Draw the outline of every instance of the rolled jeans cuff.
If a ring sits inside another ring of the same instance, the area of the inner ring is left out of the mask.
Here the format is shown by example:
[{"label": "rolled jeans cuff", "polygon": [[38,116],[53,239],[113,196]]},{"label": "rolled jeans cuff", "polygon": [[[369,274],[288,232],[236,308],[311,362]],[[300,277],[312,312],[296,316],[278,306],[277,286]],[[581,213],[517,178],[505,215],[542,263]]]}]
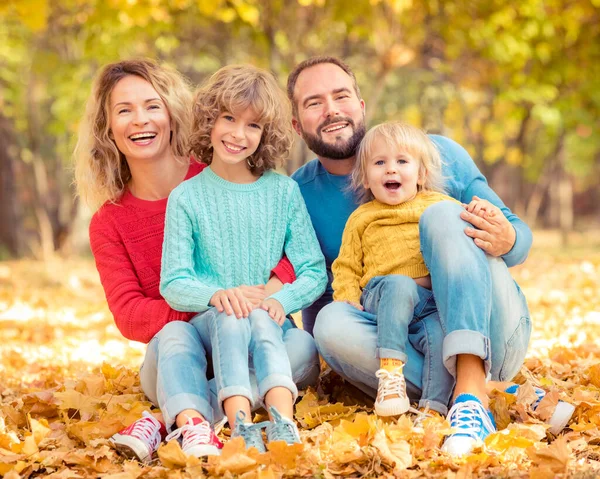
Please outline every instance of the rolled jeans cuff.
[{"label": "rolled jeans cuff", "polygon": [[407,356],[405,353],[395,350],[387,348],[377,348],[377,356],[379,359],[383,358],[396,359],[401,361],[405,364],[407,361]]},{"label": "rolled jeans cuff", "polygon": [[441,403],[436,401],[432,401],[427,399],[420,399],[418,405],[421,410],[423,410],[427,408],[437,412],[445,416],[448,412],[448,408],[447,405]]},{"label": "rolled jeans cuff", "polygon": [[166,401],[161,409],[168,431],[170,432],[176,421],[177,415],[184,410],[189,409],[198,411],[205,419],[211,423],[213,422],[213,411],[209,401],[197,395],[187,393],[183,393],[172,396]]},{"label": "rolled jeans cuff", "polygon": [[260,400],[264,405],[264,399],[269,390],[275,387],[283,387],[291,391],[293,398],[294,403],[298,396],[298,390],[296,385],[290,377],[286,375],[280,374],[271,374],[265,378],[260,382],[258,386],[259,390],[259,396]]},{"label": "rolled jeans cuff", "polygon": [[443,345],[443,361],[445,366],[451,375],[456,379],[456,356],[464,354],[474,355],[479,357],[484,361],[484,365],[486,378],[490,376],[491,361],[490,354],[490,342],[488,338],[478,332],[470,330],[455,330],[450,333],[444,338]]},{"label": "rolled jeans cuff", "polygon": [[231,386],[223,388],[219,391],[218,396],[218,403],[221,410],[224,414],[224,409],[223,404],[225,400],[231,397],[238,396],[242,396],[248,399],[250,404],[250,408],[253,409],[255,404],[254,405],[254,400],[252,395],[252,391],[242,386]]}]

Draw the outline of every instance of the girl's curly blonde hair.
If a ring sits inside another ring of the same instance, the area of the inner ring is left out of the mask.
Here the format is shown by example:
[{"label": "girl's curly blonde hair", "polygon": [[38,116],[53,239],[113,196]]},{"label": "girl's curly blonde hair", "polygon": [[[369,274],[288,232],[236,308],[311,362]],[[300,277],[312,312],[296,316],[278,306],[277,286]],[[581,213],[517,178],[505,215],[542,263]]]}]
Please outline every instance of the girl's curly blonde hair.
[{"label": "girl's curly blonde hair", "polygon": [[118,149],[114,141],[110,137],[110,99],[113,89],[120,80],[131,75],[137,76],[149,82],[164,102],[169,114],[171,123],[171,149],[176,158],[187,161],[189,129],[191,121],[191,89],[188,83],[180,73],[173,69],[146,59],[134,59],[109,64],[103,67],[94,80],[92,91],[87,103],[85,115],[80,126],[78,140],[75,150],[75,177],[79,195],[94,211],[106,202],[117,203],[131,178],[131,173],[125,157]]},{"label": "girl's curly blonde hair", "polygon": [[253,109],[258,116],[257,120],[264,125],[260,143],[256,151],[247,159],[250,171],[256,176],[283,163],[287,156],[292,144],[292,135],[290,106],[282,90],[278,85],[273,75],[265,70],[249,65],[230,65],[222,68],[215,73],[199,88],[194,97],[193,108],[192,133],[190,137],[190,152],[200,161],[210,164],[212,160],[213,149],[211,143],[211,133],[218,117],[224,112],[239,114],[249,108]]},{"label": "girl's curly blonde hair", "polygon": [[374,144],[378,141],[383,141],[390,147],[405,151],[419,160],[419,177],[424,178],[423,184],[417,186],[418,191],[434,191],[445,193],[444,180],[442,173],[442,159],[438,149],[431,139],[421,129],[402,122],[386,122],[371,128],[365,135],[358,148],[357,154],[350,187],[358,196],[361,203],[365,203],[374,199],[372,192],[364,187],[367,179],[366,171],[368,162],[372,156]]}]

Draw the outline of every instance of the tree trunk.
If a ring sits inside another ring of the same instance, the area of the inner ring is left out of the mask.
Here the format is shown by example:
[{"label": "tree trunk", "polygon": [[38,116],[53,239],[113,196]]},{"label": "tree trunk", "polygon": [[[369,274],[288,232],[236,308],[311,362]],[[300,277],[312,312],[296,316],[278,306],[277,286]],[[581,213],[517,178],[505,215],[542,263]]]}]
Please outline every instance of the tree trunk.
[{"label": "tree trunk", "polygon": [[11,154],[11,148],[16,147],[10,126],[8,120],[0,113],[0,155],[0,258],[5,251],[12,256],[18,256],[22,253],[21,246],[21,230],[22,214],[16,186],[16,177],[14,167],[14,160]]}]

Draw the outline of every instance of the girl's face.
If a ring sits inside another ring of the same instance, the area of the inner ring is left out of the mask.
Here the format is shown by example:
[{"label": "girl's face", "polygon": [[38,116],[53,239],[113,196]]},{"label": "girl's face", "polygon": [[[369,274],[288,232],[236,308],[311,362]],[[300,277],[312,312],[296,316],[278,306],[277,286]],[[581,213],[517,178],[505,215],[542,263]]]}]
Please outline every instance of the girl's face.
[{"label": "girl's face", "polygon": [[110,134],[117,147],[124,155],[128,162],[161,160],[170,157],[170,136],[171,132],[170,115],[164,102],[150,83],[140,77],[134,75],[130,75],[121,79],[115,86],[110,96],[109,110]]},{"label": "girl's face", "polygon": [[213,149],[213,156],[211,166],[218,167],[221,165],[229,169],[237,167],[248,169],[246,159],[256,151],[261,141],[264,125],[257,120],[257,114],[251,107],[242,112],[237,114],[226,112],[222,112],[217,119],[211,133],[211,142]]},{"label": "girl's face", "polygon": [[374,141],[371,157],[367,161],[365,171],[366,175],[365,188],[370,189],[376,200],[389,205],[397,205],[413,199],[416,195],[418,190],[417,186],[423,184],[424,179],[419,176],[420,161],[399,146],[390,146],[385,140]]}]

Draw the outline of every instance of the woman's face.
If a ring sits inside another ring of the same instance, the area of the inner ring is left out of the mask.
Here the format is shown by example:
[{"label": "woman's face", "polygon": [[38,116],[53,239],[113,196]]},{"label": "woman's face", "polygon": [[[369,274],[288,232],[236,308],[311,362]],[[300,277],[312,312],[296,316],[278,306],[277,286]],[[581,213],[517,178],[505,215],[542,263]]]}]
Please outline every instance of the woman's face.
[{"label": "woman's face", "polygon": [[111,137],[115,142],[117,147],[124,155],[129,163],[136,161],[160,161],[171,156],[170,143],[171,127],[169,114],[165,104],[152,85],[140,77],[134,75],[130,75],[121,79],[115,86],[110,96],[109,113]]}]

